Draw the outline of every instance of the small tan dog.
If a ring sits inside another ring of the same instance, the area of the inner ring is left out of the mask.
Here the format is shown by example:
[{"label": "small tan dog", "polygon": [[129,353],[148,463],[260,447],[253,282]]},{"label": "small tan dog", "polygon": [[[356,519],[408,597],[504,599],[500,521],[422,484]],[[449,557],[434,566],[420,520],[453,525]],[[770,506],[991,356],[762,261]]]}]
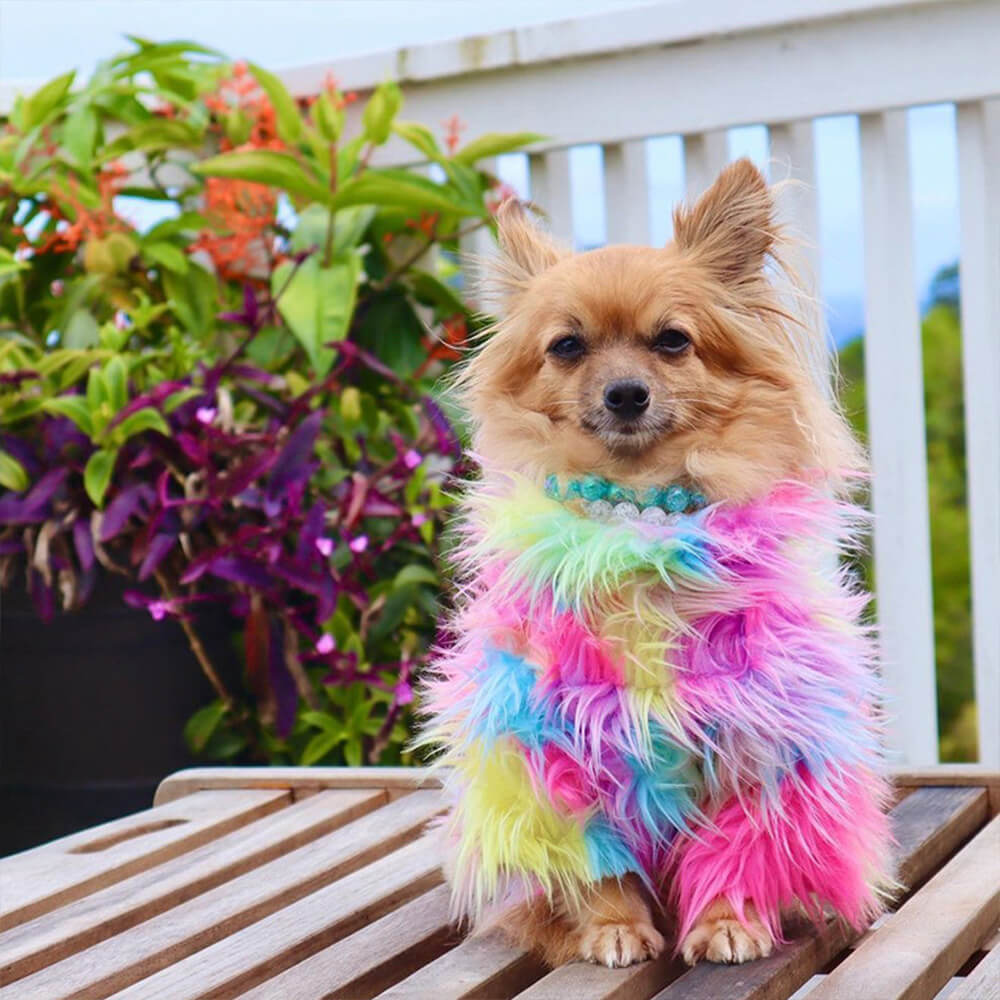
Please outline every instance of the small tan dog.
[{"label": "small tan dog", "polygon": [[[648,905],[652,894],[674,898],[685,959],[741,962],[769,954],[780,931],[780,911],[799,904],[816,914],[823,900],[858,924],[879,907],[870,878],[884,870],[885,842],[877,745],[868,708],[871,652],[850,587],[832,571],[839,527],[833,498],[863,465],[863,455],[811,369],[819,332],[798,330],[767,271],[780,246],[772,195],[758,169],[745,159],[730,165],[695,206],[674,213],[674,241],[663,249],[615,245],[576,256],[558,248],[510,201],[499,214],[501,321],[458,377],[485,480],[467,499],[462,604],[426,697],[433,722],[427,738],[442,745],[454,792],[451,869],[457,908],[475,918],[487,904],[518,907],[499,921],[509,934],[556,965],[578,956],[614,967],[657,956],[666,945]],[[810,533],[823,522],[831,537],[821,565]],[[810,596],[822,576],[825,600],[822,606]]]}]

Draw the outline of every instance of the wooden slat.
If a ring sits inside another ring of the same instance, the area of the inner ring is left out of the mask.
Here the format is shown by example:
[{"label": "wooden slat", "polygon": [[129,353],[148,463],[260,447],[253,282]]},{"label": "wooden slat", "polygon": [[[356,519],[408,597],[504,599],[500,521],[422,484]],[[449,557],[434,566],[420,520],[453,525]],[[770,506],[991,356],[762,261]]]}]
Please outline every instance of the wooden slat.
[{"label": "wooden slat", "polygon": [[353,934],[322,950],[240,995],[240,1000],[363,1000],[372,997],[435,958],[450,944],[456,943],[458,935],[449,919],[450,890],[443,884],[416,898]]},{"label": "wooden slat", "polygon": [[650,213],[647,148],[644,140],[603,145],[603,164],[607,244],[621,243],[647,246],[650,241]]},{"label": "wooden slat", "polygon": [[728,161],[728,139],[726,130],[708,132],[684,135],[683,142],[686,198],[692,202],[708,188]]},{"label": "wooden slat", "polygon": [[1000,946],[993,948],[949,995],[948,1000],[1000,1000]]},{"label": "wooden slat", "polygon": [[573,246],[574,234],[569,155],[569,150],[562,149],[542,154],[529,154],[529,169],[531,200],[548,215],[551,233],[558,240],[568,245]]},{"label": "wooden slat", "polygon": [[286,805],[291,799],[286,791],[232,790],[201,793],[162,808],[144,811],[0,860],[0,931],[21,923],[192,849]]},{"label": "wooden slat", "polygon": [[280,910],[263,920],[117,993],[118,1000],[161,1000],[171,998],[223,1000],[235,996],[354,931],[441,883],[439,835],[429,835]]},{"label": "wooden slat", "polygon": [[427,964],[393,987],[379,995],[379,1000],[424,1000],[429,997],[439,1000],[468,1000],[512,996],[545,974],[545,966],[533,954],[511,946],[496,931],[482,936],[469,938],[436,960]]},{"label": "wooden slat", "polygon": [[198,951],[354,871],[412,839],[442,806],[439,791],[416,791],[321,838],[170,909],[128,931],[105,940],[0,990],[0,1000],[44,1000],[118,990]]},{"label": "wooden slat", "polygon": [[895,111],[861,117],[862,180],[863,184],[866,330],[864,341],[869,435],[873,470],[872,496],[875,519],[874,544],[876,588],[883,668],[889,695],[889,740],[910,766],[937,761],[937,735],[930,548],[921,340],[914,274],[911,204],[905,111]]},{"label": "wooden slat", "polygon": [[957,106],[957,131],[959,162],[961,243],[960,266],[966,457],[970,525],[974,668],[980,762],[1000,768],[1000,628],[996,618],[1000,600],[1000,426],[1000,99]]},{"label": "wooden slat", "polygon": [[171,860],[137,874],[0,934],[0,982],[9,983],[137,924],[241,874],[281,856],[386,803],[385,791],[345,790],[326,790]]},{"label": "wooden slat", "polygon": [[563,1000],[571,997],[575,1000],[645,1000],[661,987],[681,973],[685,967],[681,959],[665,954],[654,961],[646,962],[623,969],[614,969],[586,963],[573,963],[554,970],[518,996],[518,1000]]},{"label": "wooden slat", "polygon": [[169,776],[158,786],[153,805],[159,806],[197,791],[213,789],[288,789],[296,799],[328,788],[355,788],[399,790],[440,787],[440,778],[432,769],[403,767],[266,767],[219,767],[186,769]]},{"label": "wooden slat", "polygon": [[834,969],[811,995],[815,1000],[914,1000],[932,996],[943,987],[1000,917],[1000,817],[996,818],[899,910],[897,914],[850,957]]},{"label": "wooden slat", "polygon": [[[731,967],[702,963],[690,970],[657,995],[657,1000],[784,1000],[846,947],[854,935],[839,922],[831,922],[819,932],[807,927],[789,928],[789,942],[768,958],[741,966]],[[932,873],[951,852],[986,821],[988,804],[986,793],[980,788],[942,788],[916,790],[893,809],[890,815],[899,859],[899,878],[905,885],[914,886]]]}]

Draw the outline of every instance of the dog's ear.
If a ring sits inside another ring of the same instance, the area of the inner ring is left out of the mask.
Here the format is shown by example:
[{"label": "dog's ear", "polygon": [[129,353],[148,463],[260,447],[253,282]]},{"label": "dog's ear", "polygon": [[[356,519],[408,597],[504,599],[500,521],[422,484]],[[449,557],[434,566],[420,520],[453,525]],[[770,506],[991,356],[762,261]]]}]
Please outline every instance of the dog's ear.
[{"label": "dog's ear", "polygon": [[514,198],[507,198],[499,207],[497,213],[498,237],[501,253],[496,269],[495,280],[504,298],[509,300],[526,287],[531,278],[552,266],[564,255],[564,251],[545,233],[536,226],[528,216],[521,202]]},{"label": "dog's ear", "polygon": [[764,177],[749,159],[743,158],[726,167],[713,184],[691,208],[680,206],[674,210],[674,241],[677,247],[724,282],[740,282],[759,276],[768,253],[772,251],[779,234],[774,218],[775,208],[772,196]]}]

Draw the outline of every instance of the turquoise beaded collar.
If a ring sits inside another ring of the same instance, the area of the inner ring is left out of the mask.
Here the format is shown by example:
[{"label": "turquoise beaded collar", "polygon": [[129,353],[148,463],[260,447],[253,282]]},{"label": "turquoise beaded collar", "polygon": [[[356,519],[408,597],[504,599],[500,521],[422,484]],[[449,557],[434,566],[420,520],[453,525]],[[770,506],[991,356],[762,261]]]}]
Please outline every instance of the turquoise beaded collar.
[{"label": "turquoise beaded collar", "polygon": [[601,477],[591,476],[568,480],[563,487],[558,477],[551,475],[545,479],[545,495],[562,502],[582,501],[586,513],[599,519],[616,516],[628,519],[638,518],[656,523],[664,522],[673,516],[694,512],[707,506],[708,501],[703,494],[676,483],[661,487],[650,487],[640,491],[613,483]]}]

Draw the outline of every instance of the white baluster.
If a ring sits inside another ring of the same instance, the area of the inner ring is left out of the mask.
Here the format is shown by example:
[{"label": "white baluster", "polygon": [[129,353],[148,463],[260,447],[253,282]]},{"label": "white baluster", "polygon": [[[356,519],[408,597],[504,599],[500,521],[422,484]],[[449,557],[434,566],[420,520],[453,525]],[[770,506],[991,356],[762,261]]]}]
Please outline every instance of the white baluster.
[{"label": "white baluster", "polygon": [[529,155],[531,199],[549,218],[550,229],[554,237],[571,246],[573,242],[573,224],[569,156],[568,149]]},{"label": "white baluster", "polygon": [[726,130],[719,130],[687,135],[683,136],[686,192],[688,200],[693,201],[711,185],[719,172],[728,163],[728,145]]},{"label": "white baluster", "polygon": [[603,145],[603,160],[607,243],[648,245],[650,241],[649,198],[647,153],[645,139],[631,142],[609,144]]},{"label": "white baluster", "polygon": [[961,237],[960,278],[965,417],[965,435],[970,526],[975,690],[978,720],[979,762],[1000,768],[1000,100],[960,104],[957,109]]},{"label": "white baluster", "polygon": [[874,544],[876,586],[884,671],[889,697],[891,748],[900,753],[904,762],[916,766],[935,763],[938,757],[933,622],[921,340],[914,276],[910,187],[905,112],[893,111],[860,117],[863,190],[866,318],[865,349],[868,421],[873,470]]},{"label": "white baluster", "polygon": [[[467,287],[475,288],[480,277],[489,268],[491,259],[497,251],[496,243],[491,230],[487,225],[474,230],[460,240],[459,251],[464,281]],[[497,162],[495,158],[486,158],[476,164],[478,168],[496,176],[497,172]],[[474,220],[467,220],[461,224],[461,228],[468,228],[474,224]]]}]

